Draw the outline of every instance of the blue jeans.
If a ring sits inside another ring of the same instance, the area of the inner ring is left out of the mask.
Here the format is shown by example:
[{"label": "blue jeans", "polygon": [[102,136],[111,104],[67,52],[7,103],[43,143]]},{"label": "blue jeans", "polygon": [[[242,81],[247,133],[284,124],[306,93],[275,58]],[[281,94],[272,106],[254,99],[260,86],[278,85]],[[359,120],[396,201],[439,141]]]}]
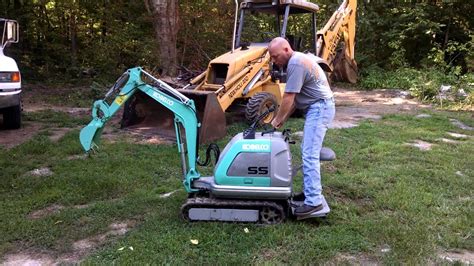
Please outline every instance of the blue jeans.
[{"label": "blue jeans", "polygon": [[322,199],[321,194],[322,192],[320,166],[320,153],[325,135],[327,130],[335,115],[335,104],[333,98],[325,100],[320,100],[313,104],[307,109],[304,127],[302,147],[302,153],[304,185],[304,189],[305,199],[304,204],[312,206],[316,206],[322,203]]}]

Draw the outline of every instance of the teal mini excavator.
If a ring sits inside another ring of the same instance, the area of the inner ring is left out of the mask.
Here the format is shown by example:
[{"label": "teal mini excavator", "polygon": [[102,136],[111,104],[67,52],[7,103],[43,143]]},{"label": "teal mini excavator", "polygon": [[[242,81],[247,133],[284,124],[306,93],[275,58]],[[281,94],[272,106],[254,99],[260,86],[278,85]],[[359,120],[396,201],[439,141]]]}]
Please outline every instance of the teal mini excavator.
[{"label": "teal mini excavator", "polygon": [[[294,217],[294,209],[303,203],[303,198],[294,194],[292,184],[293,178],[301,167],[293,167],[289,145],[292,144],[289,131],[278,132],[273,129],[265,132],[256,132],[257,125],[273,108],[258,117],[249,128],[233,137],[221,153],[216,144],[211,144],[207,150],[204,164],[198,157],[198,137],[200,124],[197,117],[194,102],[162,81],[138,67],[130,69],[121,76],[103,99],[95,102],[92,109],[92,121],[80,131],[80,142],[86,153],[96,149],[101,133],[106,123],[135,92],[141,91],[174,113],[174,122],[178,151],[181,157],[184,189],[188,192],[188,198],[181,208],[182,217],[189,221],[211,221],[250,222],[266,224],[277,224],[289,217]],[[216,162],[213,176],[205,177],[201,176],[197,168],[198,165],[206,165],[214,152]],[[331,210],[324,199],[322,210],[297,219],[316,217],[325,217]],[[333,160],[335,156],[334,151],[324,147],[321,153],[321,160]]]}]

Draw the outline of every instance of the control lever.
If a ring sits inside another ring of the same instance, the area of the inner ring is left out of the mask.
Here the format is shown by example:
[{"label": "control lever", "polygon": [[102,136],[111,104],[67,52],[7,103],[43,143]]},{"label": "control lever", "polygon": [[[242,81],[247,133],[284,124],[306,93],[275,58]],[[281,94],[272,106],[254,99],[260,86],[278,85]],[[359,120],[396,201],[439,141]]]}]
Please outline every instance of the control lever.
[{"label": "control lever", "polygon": [[255,131],[259,121],[266,117],[268,114],[275,111],[275,106],[272,106],[269,108],[263,113],[257,117],[250,127],[245,130],[244,129],[243,135],[244,139],[254,139],[255,137]]},{"label": "control lever", "polygon": [[261,137],[262,136],[266,134],[274,133],[276,130],[277,129],[273,127],[271,128],[266,130],[261,133]]},{"label": "control lever", "polygon": [[285,141],[286,141],[290,144],[294,144],[297,143],[293,140],[290,140],[291,129],[284,129],[282,133],[282,135],[286,136],[285,137]]}]

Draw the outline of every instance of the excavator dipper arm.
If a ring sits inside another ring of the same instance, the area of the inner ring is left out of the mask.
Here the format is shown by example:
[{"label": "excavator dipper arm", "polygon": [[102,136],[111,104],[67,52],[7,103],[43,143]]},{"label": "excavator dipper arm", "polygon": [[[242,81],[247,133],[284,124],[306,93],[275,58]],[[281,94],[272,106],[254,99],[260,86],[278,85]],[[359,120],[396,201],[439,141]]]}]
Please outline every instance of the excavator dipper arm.
[{"label": "excavator dipper arm", "polygon": [[[198,129],[200,125],[197,118],[196,112],[196,108],[193,101],[155,77],[138,67],[127,70],[117,81],[110,91],[106,94],[106,98],[120,91],[111,104],[108,104],[105,99],[96,101],[93,105],[92,110],[92,121],[80,131],[80,141],[83,148],[87,153],[98,148],[99,138],[106,123],[135,92],[141,91],[174,113],[174,122],[175,126],[178,150],[181,155],[183,175],[183,183],[187,192],[192,192],[197,190],[191,188],[192,181],[199,178],[200,175],[196,167],[198,143]],[[181,127],[185,129],[185,143],[183,143],[181,133]],[[151,85],[142,80],[142,75],[151,81]]]}]

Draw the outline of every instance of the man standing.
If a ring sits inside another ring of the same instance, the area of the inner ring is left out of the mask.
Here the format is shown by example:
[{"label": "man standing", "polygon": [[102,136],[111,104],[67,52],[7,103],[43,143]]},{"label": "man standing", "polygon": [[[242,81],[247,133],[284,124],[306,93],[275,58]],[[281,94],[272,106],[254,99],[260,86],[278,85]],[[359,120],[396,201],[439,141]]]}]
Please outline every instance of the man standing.
[{"label": "man standing", "polygon": [[306,215],[318,211],[322,209],[322,191],[319,159],[323,141],[327,130],[335,115],[335,106],[333,98],[333,94],[331,90],[325,74],[317,62],[317,58],[311,54],[305,54],[293,51],[288,42],[284,38],[278,37],[271,41],[268,48],[272,61],[280,67],[287,67],[287,79],[286,86],[282,101],[277,114],[272,122],[272,126],[276,128],[280,128],[289,116],[295,107],[302,110],[305,114],[305,121],[303,134],[302,152],[304,183],[304,187],[303,191],[305,196],[304,205],[295,209],[295,215]]}]

